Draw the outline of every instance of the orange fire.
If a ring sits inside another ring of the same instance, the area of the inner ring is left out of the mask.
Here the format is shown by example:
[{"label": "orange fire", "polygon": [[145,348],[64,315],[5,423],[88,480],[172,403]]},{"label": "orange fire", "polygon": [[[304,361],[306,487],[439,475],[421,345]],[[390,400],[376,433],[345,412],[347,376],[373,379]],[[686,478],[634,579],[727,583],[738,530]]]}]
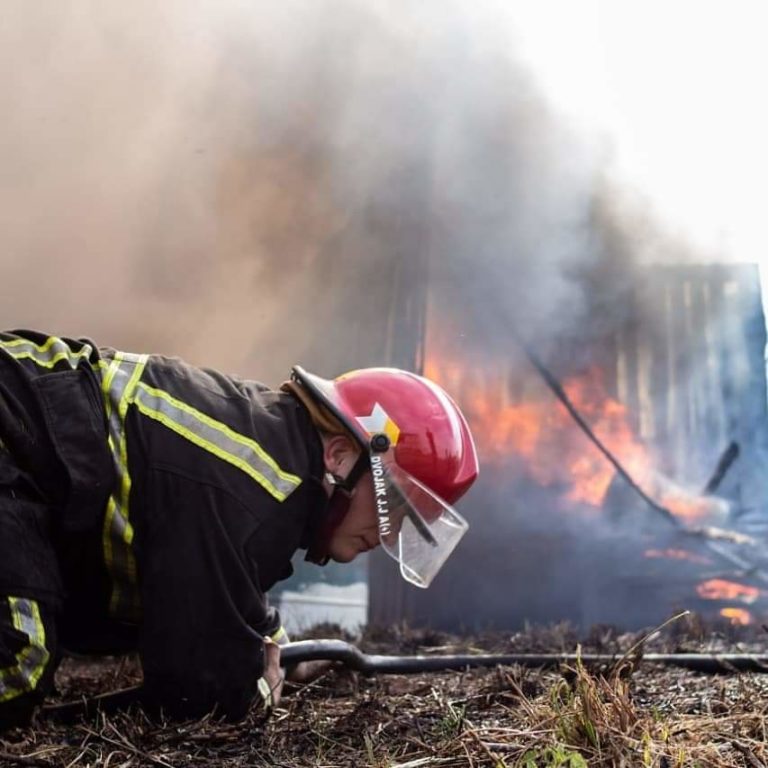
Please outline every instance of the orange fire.
[{"label": "orange fire", "polygon": [[715,600],[731,600],[749,604],[753,603],[760,598],[762,593],[760,589],[746,585],[721,579],[710,579],[699,584],[696,588],[698,595],[704,599]]},{"label": "orange fire", "polygon": [[[472,426],[481,460],[485,464],[502,464],[514,456],[521,459],[526,471],[538,485],[560,488],[562,502],[601,507],[616,470],[579,429],[566,409],[543,384],[536,380],[530,391],[512,391],[512,384],[502,377],[484,374],[441,353],[427,357],[424,368],[426,376],[442,384],[456,397]],[[667,481],[654,471],[655,458],[633,429],[627,406],[609,396],[603,372],[596,366],[565,380],[561,383],[570,400],[597,436],[647,494],[678,517],[690,521],[708,518],[723,512],[716,500],[691,494]]]},{"label": "orange fire", "polygon": [[720,615],[730,620],[731,624],[743,626],[750,625],[755,622],[751,613],[745,609],[737,608],[725,608],[720,611]]},{"label": "orange fire", "polygon": [[[424,375],[442,384],[457,397],[473,428],[482,462],[486,464],[501,464],[513,456],[522,459],[528,473],[539,485],[562,488],[561,497],[564,502],[601,506],[615,473],[613,466],[596,449],[574,423],[564,406],[544,386],[536,386],[529,391],[512,393],[510,383],[503,377],[477,371],[446,358],[427,357]],[[627,408],[620,402],[608,396],[604,373],[594,366],[585,373],[565,379],[563,386],[569,398],[597,436],[615,456],[637,483],[653,498],[679,517],[688,520],[699,520],[719,510],[713,500],[692,495],[664,480],[654,470],[654,457],[633,430]]]},{"label": "orange fire", "polygon": [[[473,381],[456,365],[429,358],[425,366],[425,375],[455,392],[473,428],[482,462],[498,464],[514,456],[523,460],[533,479],[541,485],[562,487],[564,500],[601,506],[614,474],[614,469],[588,442],[563,406],[542,386],[533,392],[521,394],[519,402],[511,402],[506,382],[486,379]],[[563,385],[569,397],[600,439],[612,450],[627,469],[641,481],[652,464],[647,450],[633,432],[625,406],[607,396],[603,375],[599,369],[594,368],[585,374],[565,380]]]}]

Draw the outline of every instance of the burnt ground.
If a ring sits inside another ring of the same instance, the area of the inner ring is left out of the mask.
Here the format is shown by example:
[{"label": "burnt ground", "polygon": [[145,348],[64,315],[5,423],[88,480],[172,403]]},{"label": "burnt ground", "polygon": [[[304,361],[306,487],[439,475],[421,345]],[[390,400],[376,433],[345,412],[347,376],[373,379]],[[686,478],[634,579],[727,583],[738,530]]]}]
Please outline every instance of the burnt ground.
[{"label": "burnt ground", "polygon": [[[366,678],[344,670],[332,670],[310,685],[293,689],[270,716],[255,710],[244,723],[226,724],[210,718],[182,723],[153,722],[137,710],[63,726],[39,718],[33,728],[11,731],[0,742],[0,765],[132,768],[136,766],[371,766],[377,768],[477,766],[540,768],[599,766],[768,766],[767,733],[768,675],[707,675],[638,663],[587,670],[577,666],[557,672],[510,667],[479,671]],[[370,632],[359,642],[366,651],[379,653],[524,652],[573,652],[580,639],[582,650],[623,654],[641,637],[598,626],[582,639],[565,626],[465,638],[405,629]],[[737,628],[686,617],[645,643],[646,651],[768,652],[768,629],[761,626]],[[67,700],[128,685],[140,679],[136,660],[70,660],[65,661],[57,677],[58,700]],[[340,636],[331,627],[316,629],[312,636]]]}]

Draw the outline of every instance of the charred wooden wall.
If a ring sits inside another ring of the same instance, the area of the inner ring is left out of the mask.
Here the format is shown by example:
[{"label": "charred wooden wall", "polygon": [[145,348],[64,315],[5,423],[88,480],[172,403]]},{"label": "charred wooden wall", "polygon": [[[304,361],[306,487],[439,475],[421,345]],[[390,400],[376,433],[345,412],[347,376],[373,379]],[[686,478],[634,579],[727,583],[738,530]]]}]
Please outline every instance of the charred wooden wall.
[{"label": "charred wooden wall", "polygon": [[768,425],[766,421],[765,324],[757,265],[701,265],[693,266],[656,267],[643,272],[632,296],[634,308],[616,334],[615,396],[628,407],[638,434],[657,451],[664,473],[681,482],[703,485],[720,452],[733,440],[745,451],[734,477],[738,477],[741,506],[748,506],[763,497],[766,489],[751,481],[768,445]]}]

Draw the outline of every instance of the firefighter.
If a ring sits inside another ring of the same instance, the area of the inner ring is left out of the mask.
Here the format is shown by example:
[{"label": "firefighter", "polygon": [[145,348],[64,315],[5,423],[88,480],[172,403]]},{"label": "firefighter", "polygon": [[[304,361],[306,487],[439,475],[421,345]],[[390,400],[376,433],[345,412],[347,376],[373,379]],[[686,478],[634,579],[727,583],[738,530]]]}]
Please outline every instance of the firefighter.
[{"label": "firefighter", "polygon": [[27,723],[49,688],[62,651],[115,654],[137,650],[141,659],[145,705],[182,718],[212,711],[239,720],[258,696],[276,702],[282,681],[278,645],[287,639],[277,611],[267,605],[266,591],[291,574],[291,557],[298,548],[314,563],[347,562],[380,544],[397,563],[404,579],[426,588],[468,527],[452,505],[477,478],[477,459],[470,431],[459,409],[441,388],[424,378],[397,369],[365,368],[329,381],[297,367],[280,391],[168,357],[125,353],[76,340],[16,330],[0,334],[0,728]]}]

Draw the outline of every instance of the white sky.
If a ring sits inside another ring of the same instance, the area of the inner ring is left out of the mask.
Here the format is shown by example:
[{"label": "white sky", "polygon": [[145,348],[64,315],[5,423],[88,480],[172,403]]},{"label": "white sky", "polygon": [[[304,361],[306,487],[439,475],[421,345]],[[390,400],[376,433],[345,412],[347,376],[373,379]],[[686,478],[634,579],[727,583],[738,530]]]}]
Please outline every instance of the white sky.
[{"label": "white sky", "polygon": [[602,131],[609,137],[616,176],[647,194],[662,219],[708,250],[714,249],[723,260],[768,262],[768,228],[765,215],[768,169],[768,2],[753,0],[570,0],[532,0],[507,4],[510,21],[517,29],[522,49],[547,96],[587,132]]}]

